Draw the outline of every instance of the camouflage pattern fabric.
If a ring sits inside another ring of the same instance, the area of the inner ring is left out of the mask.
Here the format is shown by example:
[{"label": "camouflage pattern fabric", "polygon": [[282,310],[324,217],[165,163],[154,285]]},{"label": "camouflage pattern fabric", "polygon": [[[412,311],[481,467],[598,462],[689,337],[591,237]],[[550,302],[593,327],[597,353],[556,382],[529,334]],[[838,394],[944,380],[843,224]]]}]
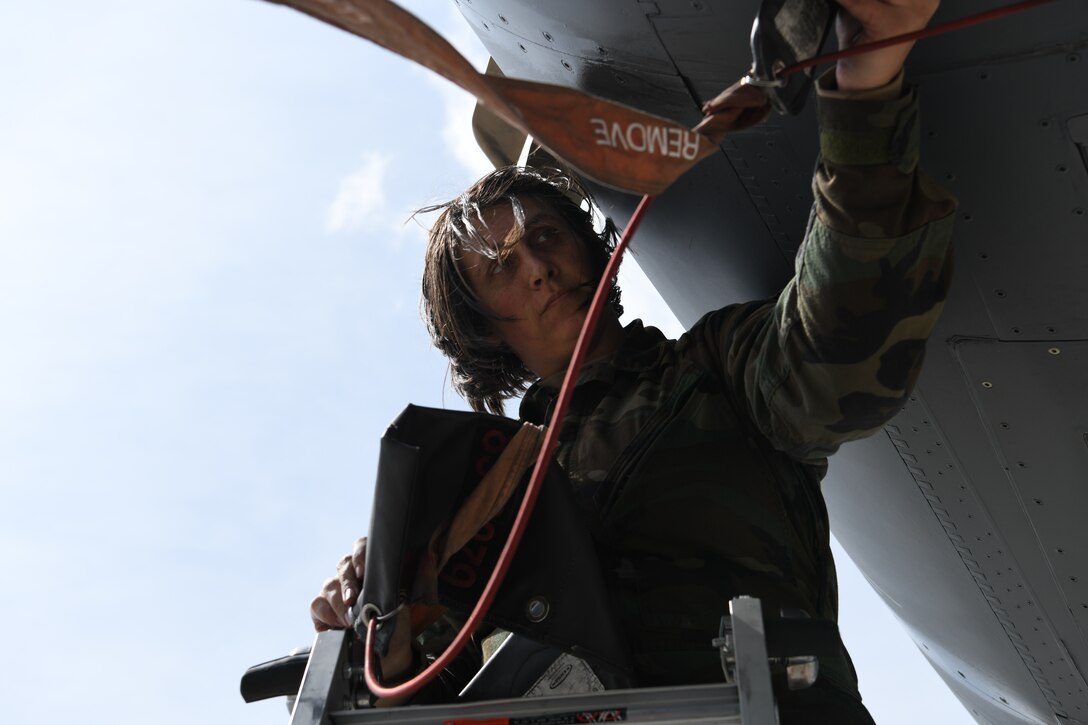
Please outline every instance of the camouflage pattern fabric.
[{"label": "camouflage pattern fabric", "polygon": [[[826,511],[819,487],[830,455],[844,442],[872,434],[897,412],[918,376],[927,338],[942,309],[950,281],[954,200],[918,171],[918,118],[916,94],[912,90],[892,101],[819,99],[822,159],[814,179],[816,202],[792,281],[775,300],[731,306],[706,315],[676,342],[637,321],[628,326],[623,347],[611,358],[585,367],[561,432],[557,460],[569,476],[598,527],[595,533],[619,618],[643,686],[721,681],[720,665],[709,641],[730,598],[743,593],[763,598],[769,615],[784,607],[803,609],[814,617],[837,621],[837,590]],[[838,692],[858,705],[848,722],[869,721],[859,701],[855,672],[844,649],[840,657],[821,659],[820,688],[787,695],[791,702]],[[536,384],[523,399],[521,417],[538,424],[547,421],[561,375]]]}]

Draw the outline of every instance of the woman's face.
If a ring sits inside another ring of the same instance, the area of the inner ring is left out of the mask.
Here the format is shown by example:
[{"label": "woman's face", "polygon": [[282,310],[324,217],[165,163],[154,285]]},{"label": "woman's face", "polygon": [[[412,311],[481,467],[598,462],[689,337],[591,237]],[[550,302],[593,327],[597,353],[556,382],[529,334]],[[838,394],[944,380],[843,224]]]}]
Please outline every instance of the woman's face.
[{"label": "woman's face", "polygon": [[[564,219],[547,204],[527,196],[520,201],[525,213],[524,234],[514,242],[502,264],[475,252],[464,250],[461,262],[462,268],[479,300],[487,311],[499,319],[491,320],[492,331],[538,376],[547,377],[565,368],[571,356],[597,283],[593,276],[584,243]],[[482,216],[486,226],[484,236],[498,248],[515,226],[513,211],[509,203],[504,202],[483,210]]]}]

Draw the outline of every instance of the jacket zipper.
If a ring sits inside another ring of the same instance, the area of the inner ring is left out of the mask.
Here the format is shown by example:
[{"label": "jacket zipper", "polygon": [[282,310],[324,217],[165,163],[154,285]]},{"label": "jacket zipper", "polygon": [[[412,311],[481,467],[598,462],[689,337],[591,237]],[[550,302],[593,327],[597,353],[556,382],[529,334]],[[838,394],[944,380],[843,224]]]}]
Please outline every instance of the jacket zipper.
[{"label": "jacket zipper", "polygon": [[635,467],[639,464],[668,424],[673,419],[677,407],[688,395],[702,377],[701,371],[691,370],[685,374],[668,398],[665,405],[660,407],[655,415],[639,432],[620,454],[619,459],[605,477],[600,492],[608,491],[607,500],[598,504],[599,514],[603,520],[616,501],[619,495],[626,486],[627,480]]}]

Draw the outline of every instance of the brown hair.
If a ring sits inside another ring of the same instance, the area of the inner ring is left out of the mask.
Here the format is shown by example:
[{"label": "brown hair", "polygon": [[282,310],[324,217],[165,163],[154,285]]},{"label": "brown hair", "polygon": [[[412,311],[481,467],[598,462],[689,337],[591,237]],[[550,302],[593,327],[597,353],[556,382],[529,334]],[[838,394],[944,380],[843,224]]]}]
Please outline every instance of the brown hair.
[{"label": "brown hair", "polygon": [[[462,250],[467,249],[502,262],[512,242],[524,234],[524,214],[518,197],[531,197],[548,205],[565,220],[585,244],[594,278],[600,277],[617,241],[617,231],[610,219],[599,234],[593,227],[592,198],[582,185],[559,170],[509,166],[489,173],[452,201],[419,209],[416,214],[440,211],[429,233],[422,284],[421,310],[433,342],[449,359],[453,387],[476,410],[503,414],[503,400],[520,394],[537,378],[510,349],[493,335],[491,320],[498,319],[481,306],[459,264]],[[504,201],[511,204],[516,224],[508,239],[497,243],[486,240],[482,211]],[[614,280],[607,300],[618,317],[622,312],[619,289]]]}]

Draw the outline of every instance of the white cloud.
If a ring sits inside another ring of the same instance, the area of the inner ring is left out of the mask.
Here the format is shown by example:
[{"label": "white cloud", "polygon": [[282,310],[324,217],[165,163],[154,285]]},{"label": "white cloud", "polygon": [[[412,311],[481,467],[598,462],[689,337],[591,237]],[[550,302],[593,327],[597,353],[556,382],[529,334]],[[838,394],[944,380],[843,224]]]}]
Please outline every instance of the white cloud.
[{"label": "white cloud", "polygon": [[385,171],[390,159],[387,155],[372,152],[364,155],[364,162],[360,168],[341,180],[339,189],[327,212],[326,229],[331,232],[356,229],[375,221],[386,204],[385,189]]},{"label": "white cloud", "polygon": [[491,163],[479,148],[472,131],[472,116],[477,102],[474,96],[442,79],[432,76],[435,84],[441,84],[439,91],[444,106],[444,121],[441,136],[450,154],[463,168],[475,177],[482,176],[493,169]]},{"label": "white cloud", "polygon": [[[478,146],[472,131],[472,117],[476,104],[476,97],[434,73],[425,70],[430,85],[438,92],[443,104],[443,123],[441,137],[451,156],[473,177],[479,177],[491,171],[493,167]],[[434,28],[444,37],[478,70],[482,71],[488,62],[489,54],[471,28],[456,10],[450,9],[447,17],[435,23]]]}]

